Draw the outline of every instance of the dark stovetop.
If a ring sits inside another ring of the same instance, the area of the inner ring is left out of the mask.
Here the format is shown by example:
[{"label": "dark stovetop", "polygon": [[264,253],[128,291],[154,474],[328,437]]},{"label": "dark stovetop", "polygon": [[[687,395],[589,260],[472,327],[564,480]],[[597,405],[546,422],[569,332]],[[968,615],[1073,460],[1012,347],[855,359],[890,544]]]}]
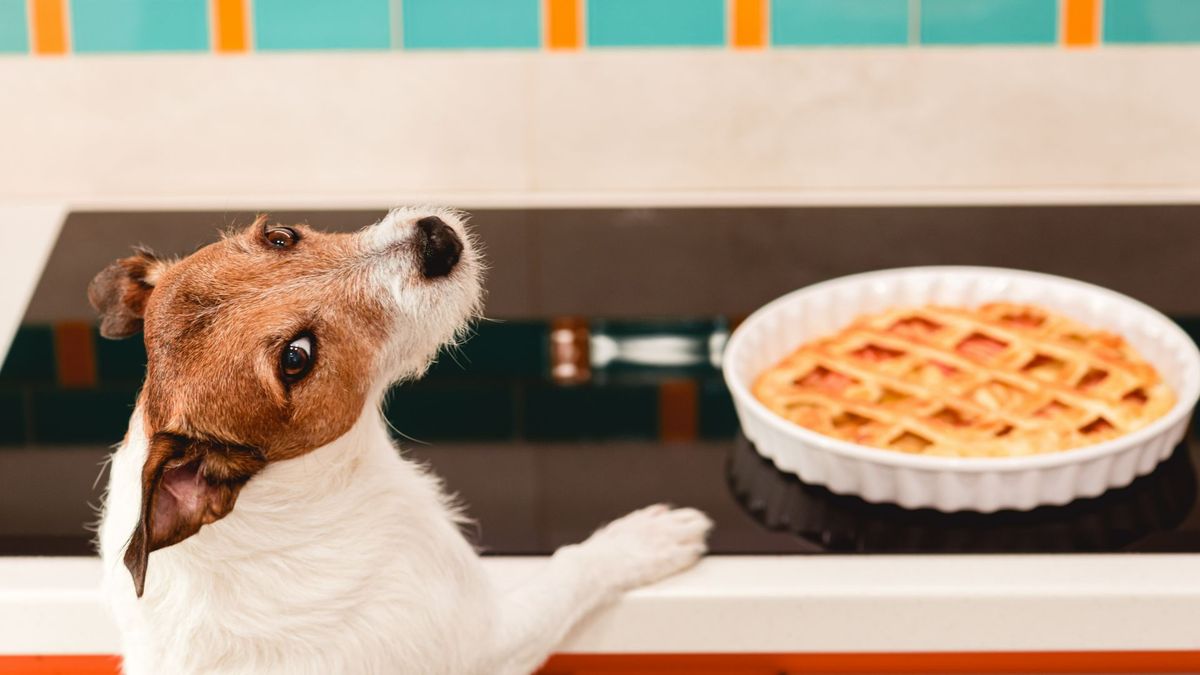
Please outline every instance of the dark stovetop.
[{"label": "dark stovetop", "polygon": [[[710,542],[713,554],[1200,552],[1200,510],[1197,503],[1197,468],[1200,464],[1200,440],[1193,434],[1153,472],[1126,487],[1061,507],[1044,507],[1028,512],[942,514],[933,510],[910,511],[888,505],[875,505],[801,482],[758,455],[747,440],[670,443],[641,442],[456,444],[412,447],[407,455],[430,464],[478,521],[469,534],[487,554],[542,554],[585,537],[601,523],[657,500],[698,507],[709,513],[717,524]],[[72,538],[0,538],[0,554],[90,555],[91,549],[85,537]]]},{"label": "dark stovetop", "polygon": [[[542,553],[586,535],[596,524],[642,504],[663,499],[708,510],[716,522],[711,551],[720,554],[864,553],[1035,553],[1200,552],[1200,506],[1197,502],[1197,468],[1200,464],[1200,440],[1191,435],[1153,472],[1122,488],[1060,507],[1043,507],[1028,512],[968,513],[946,514],[931,510],[909,511],[893,505],[874,505],[852,496],[840,496],[778,471],[770,461],[760,456],[743,436],[725,445],[591,448],[580,457],[570,457],[570,449],[554,448],[555,456],[539,456],[537,448],[528,456],[548,481],[541,482],[535,519],[525,532],[512,536],[513,523],[497,504],[472,509],[482,520],[478,538],[491,553]],[[462,495],[474,505],[470,489]]]}]

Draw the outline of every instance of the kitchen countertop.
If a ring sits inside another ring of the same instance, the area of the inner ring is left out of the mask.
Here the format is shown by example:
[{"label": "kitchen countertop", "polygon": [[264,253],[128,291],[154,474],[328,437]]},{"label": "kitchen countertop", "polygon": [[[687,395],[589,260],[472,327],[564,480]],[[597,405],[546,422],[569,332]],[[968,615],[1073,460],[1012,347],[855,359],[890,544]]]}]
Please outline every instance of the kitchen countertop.
[{"label": "kitchen countertop", "polygon": [[[1200,649],[1194,621],[1200,602],[1200,557],[1194,555],[1076,556],[1064,559],[1022,555],[953,557],[937,556],[714,556],[690,571],[649,588],[637,590],[584,621],[570,636],[559,653],[718,653],[743,652],[788,653],[1122,651],[1184,651]],[[98,558],[0,558],[0,654],[116,654],[119,640],[97,590],[101,570]],[[500,584],[508,585],[535,573],[542,561],[536,558],[489,558],[485,564]]]}]

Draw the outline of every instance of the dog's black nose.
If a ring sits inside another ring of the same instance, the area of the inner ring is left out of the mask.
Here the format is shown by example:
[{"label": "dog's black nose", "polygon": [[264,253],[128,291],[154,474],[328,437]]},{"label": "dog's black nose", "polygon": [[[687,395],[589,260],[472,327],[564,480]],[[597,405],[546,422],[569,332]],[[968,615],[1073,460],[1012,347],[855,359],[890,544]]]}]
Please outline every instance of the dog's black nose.
[{"label": "dog's black nose", "polygon": [[415,222],[419,233],[419,254],[423,269],[423,273],[426,278],[435,278],[448,275],[459,261],[463,248],[462,242],[452,228],[437,216],[427,216]]}]

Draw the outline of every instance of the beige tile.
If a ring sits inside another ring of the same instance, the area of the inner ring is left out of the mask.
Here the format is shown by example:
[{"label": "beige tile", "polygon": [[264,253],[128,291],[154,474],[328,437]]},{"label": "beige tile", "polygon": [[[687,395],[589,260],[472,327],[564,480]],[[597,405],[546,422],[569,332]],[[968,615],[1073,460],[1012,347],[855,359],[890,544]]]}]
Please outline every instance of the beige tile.
[{"label": "beige tile", "polygon": [[518,190],[527,186],[524,134],[528,55],[511,53],[381,54],[320,52],[264,55],[218,60],[206,54],[165,57],[111,56],[51,62],[19,58],[0,63],[0,89],[23,106],[6,106],[0,115],[4,128],[22,130],[5,138],[5,156],[22,158],[0,165],[0,197],[121,198],[173,198],[208,197],[287,201],[288,197],[374,195],[387,205],[389,195],[445,190]]},{"label": "beige tile", "polygon": [[1200,147],[1200,131],[1194,123],[1195,89],[1180,86],[1200,64],[1195,51],[1103,50],[1084,55],[1061,50],[949,49],[778,50],[757,54],[672,50],[667,53],[591,53],[571,59],[536,61],[533,173],[535,189],[591,191],[734,190],[783,191],[889,189],[1140,187],[1197,185],[1200,167],[1192,158]]}]

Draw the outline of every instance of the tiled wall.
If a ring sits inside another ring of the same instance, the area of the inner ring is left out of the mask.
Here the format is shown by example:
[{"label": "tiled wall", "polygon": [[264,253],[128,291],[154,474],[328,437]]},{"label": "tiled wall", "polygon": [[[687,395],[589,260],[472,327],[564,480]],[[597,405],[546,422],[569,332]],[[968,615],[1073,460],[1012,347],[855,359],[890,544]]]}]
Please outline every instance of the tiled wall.
[{"label": "tiled wall", "polygon": [[1103,43],[1200,43],[1200,3],[1196,0],[0,0],[0,52],[45,54],[133,52],[232,52],[335,49],[360,50],[415,49],[557,49],[694,46],[748,48],[847,45],[1053,45],[1088,46]]}]

